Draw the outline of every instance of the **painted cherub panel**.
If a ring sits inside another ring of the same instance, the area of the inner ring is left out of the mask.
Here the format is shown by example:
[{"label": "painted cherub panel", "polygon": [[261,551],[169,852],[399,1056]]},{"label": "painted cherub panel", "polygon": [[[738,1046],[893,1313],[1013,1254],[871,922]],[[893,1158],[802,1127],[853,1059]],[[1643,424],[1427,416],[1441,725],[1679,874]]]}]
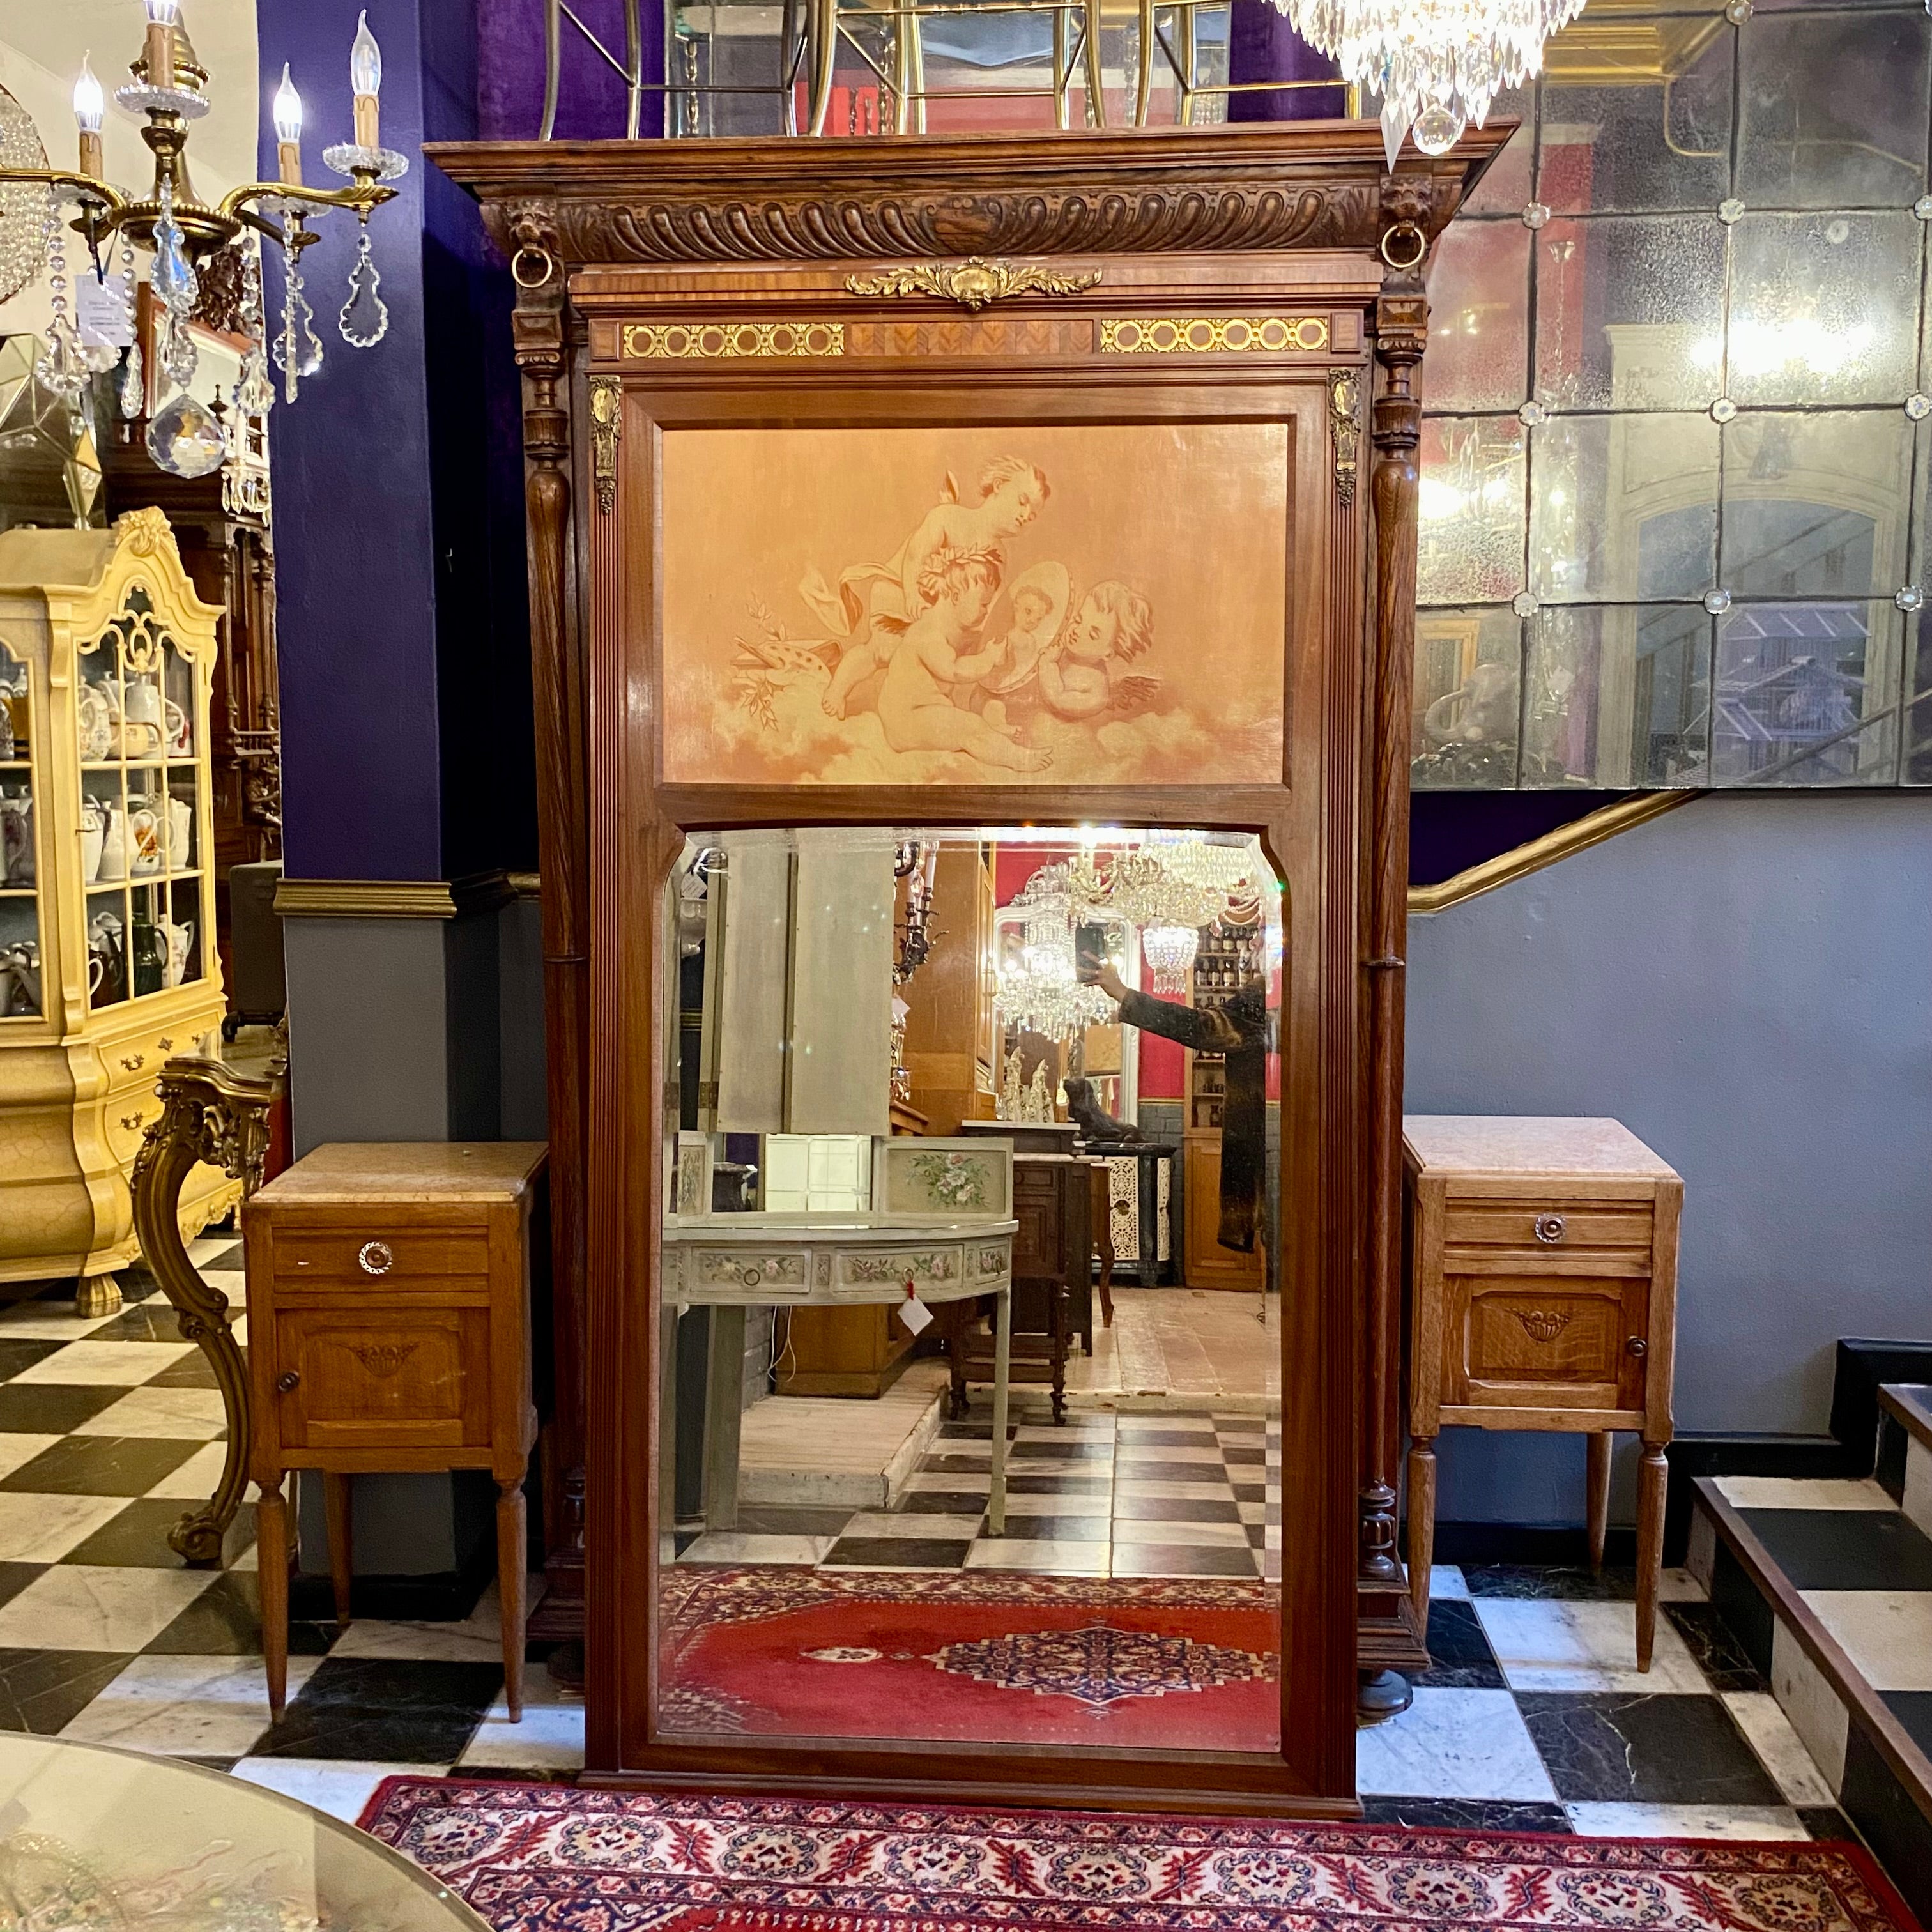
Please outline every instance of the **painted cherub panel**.
[{"label": "painted cherub panel", "polygon": [[1288,430],[1279,423],[680,430],[664,435],[662,457],[664,772],[670,782],[1264,784],[1280,780],[1288,591]]}]

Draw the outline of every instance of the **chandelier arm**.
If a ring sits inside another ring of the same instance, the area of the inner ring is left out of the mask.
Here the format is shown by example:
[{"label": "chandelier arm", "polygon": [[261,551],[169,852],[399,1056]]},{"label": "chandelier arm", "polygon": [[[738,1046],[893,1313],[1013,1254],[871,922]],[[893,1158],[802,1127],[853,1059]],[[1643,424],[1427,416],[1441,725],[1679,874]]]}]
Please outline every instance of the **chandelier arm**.
[{"label": "chandelier arm", "polygon": [[358,180],[350,186],[334,190],[314,188],[288,182],[253,182],[229,190],[215,206],[215,212],[224,219],[244,221],[279,240],[280,230],[254,213],[249,204],[266,200],[277,200],[308,208],[353,209],[363,220],[376,207],[395,196],[396,190],[373,181]]},{"label": "chandelier arm", "polygon": [[[0,183],[35,183],[72,190],[80,201],[104,205],[112,214],[130,206],[133,198],[107,183],[92,176],[58,170],[0,167]],[[110,230],[114,224],[111,222],[103,225]]]}]

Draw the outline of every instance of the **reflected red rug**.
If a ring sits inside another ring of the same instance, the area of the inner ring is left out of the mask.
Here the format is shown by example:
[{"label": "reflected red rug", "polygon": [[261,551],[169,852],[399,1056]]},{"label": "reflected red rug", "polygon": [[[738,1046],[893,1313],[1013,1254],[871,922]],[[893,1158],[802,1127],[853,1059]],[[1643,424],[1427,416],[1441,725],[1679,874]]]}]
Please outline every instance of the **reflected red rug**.
[{"label": "reflected red rug", "polygon": [[668,1718],[680,1730],[1266,1750],[1280,1748],[1279,1591],[1271,1582],[1213,1579],[1093,1580],[988,1571],[826,1572],[793,1566],[689,1566],[676,1568],[663,1579],[664,1696]]},{"label": "reflected red rug", "polygon": [[1612,1840],[1151,1816],[654,1795],[400,1776],[378,1787],[362,1826],[458,1889],[499,1932],[1404,1932],[1430,1925],[1587,1932],[1618,1927],[1667,1932],[1911,1932],[1911,1916],[1861,1850],[1844,1844]]}]

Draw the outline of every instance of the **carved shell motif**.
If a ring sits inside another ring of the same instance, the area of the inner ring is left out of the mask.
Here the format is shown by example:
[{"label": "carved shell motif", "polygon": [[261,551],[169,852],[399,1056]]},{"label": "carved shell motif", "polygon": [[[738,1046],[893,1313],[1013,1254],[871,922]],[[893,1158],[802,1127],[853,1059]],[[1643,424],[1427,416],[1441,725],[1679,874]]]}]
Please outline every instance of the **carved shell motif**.
[{"label": "carved shell motif", "polygon": [[369,1373],[383,1380],[394,1376],[419,1346],[416,1342],[352,1345],[352,1352]]},{"label": "carved shell motif", "polygon": [[1569,1325],[1574,1316],[1570,1310],[1512,1307],[1510,1311],[1533,1340],[1543,1343],[1553,1342]]}]

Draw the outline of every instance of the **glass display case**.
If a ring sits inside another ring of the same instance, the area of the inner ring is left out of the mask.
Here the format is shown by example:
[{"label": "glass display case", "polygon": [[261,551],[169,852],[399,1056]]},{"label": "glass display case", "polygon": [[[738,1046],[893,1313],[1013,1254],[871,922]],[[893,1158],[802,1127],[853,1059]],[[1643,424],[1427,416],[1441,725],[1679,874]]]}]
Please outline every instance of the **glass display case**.
[{"label": "glass display case", "polygon": [[[194,596],[163,514],[144,509],[122,518],[111,530],[16,529],[0,536],[0,1281],[76,1277],[92,1298],[112,1305],[111,1272],[136,1256],[128,1180],[154,1105],[152,1082],[170,1054],[190,1052],[221,1020],[224,1004],[212,933],[208,707],[219,611]],[[182,1193],[182,1216],[191,1233],[226,1209],[237,1184],[202,1167]]]}]

